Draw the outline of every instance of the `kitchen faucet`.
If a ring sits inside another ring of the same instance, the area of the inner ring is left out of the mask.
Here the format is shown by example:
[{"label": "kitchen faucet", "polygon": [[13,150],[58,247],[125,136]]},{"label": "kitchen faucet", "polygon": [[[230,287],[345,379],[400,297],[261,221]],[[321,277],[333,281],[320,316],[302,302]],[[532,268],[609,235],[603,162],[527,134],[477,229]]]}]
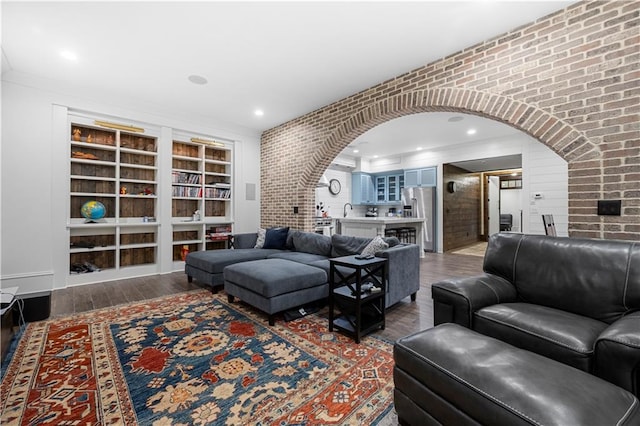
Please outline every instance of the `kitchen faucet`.
[{"label": "kitchen faucet", "polygon": [[350,206],[350,209],[353,210],[353,207],[351,203],[345,203],[343,207],[343,217],[347,217],[347,211],[346,209],[347,205]]}]

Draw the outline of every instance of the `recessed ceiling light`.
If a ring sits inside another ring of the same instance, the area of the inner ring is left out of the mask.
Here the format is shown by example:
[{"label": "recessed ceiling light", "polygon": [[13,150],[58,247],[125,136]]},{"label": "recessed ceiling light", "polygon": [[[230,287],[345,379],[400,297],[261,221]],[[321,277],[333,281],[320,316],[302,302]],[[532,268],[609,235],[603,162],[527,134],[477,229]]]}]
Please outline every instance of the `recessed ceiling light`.
[{"label": "recessed ceiling light", "polygon": [[448,122],[458,122],[464,120],[464,117],[462,116],[453,116],[448,119]]},{"label": "recessed ceiling light", "polygon": [[476,134],[477,130],[476,132],[476,129],[471,129],[467,130],[467,135],[472,135]]},{"label": "recessed ceiling light", "polygon": [[63,50],[60,52],[60,56],[70,61],[77,61],[77,55],[73,52],[69,50]]},{"label": "recessed ceiling light", "polygon": [[360,151],[358,149],[354,149],[353,152],[353,153],[357,153]]},{"label": "recessed ceiling light", "polygon": [[262,116],[264,115],[264,111],[259,109],[258,109],[254,111],[254,114],[257,116]]},{"label": "recessed ceiling light", "polygon": [[188,75],[188,80],[193,83],[196,84],[200,85],[204,85],[208,83],[208,81],[205,77],[198,75],[190,75],[189,77]]},{"label": "recessed ceiling light", "polygon": [[417,147],[416,150],[418,151],[420,151],[424,148],[420,147]]},{"label": "recessed ceiling light", "polygon": [[377,158],[380,156],[376,155],[373,155],[373,158]]}]

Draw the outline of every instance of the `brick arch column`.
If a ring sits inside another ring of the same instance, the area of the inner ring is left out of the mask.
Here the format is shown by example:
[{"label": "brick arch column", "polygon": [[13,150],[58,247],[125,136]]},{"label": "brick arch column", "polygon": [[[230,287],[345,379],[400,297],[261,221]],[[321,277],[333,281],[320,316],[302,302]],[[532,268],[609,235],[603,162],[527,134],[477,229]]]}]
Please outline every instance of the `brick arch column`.
[{"label": "brick arch column", "polygon": [[[302,173],[297,187],[301,203],[313,203],[313,187],[333,159],[356,138],[377,125],[399,117],[416,113],[446,111],[468,113],[499,121],[526,133],[547,146],[569,163],[569,185],[573,176],[581,176],[583,168],[593,168],[593,160],[601,157],[600,148],[570,124],[539,108],[499,94],[459,88],[436,88],[405,93],[383,99],[362,109],[339,124],[331,134],[321,143]],[[576,196],[569,191],[569,200]]]}]

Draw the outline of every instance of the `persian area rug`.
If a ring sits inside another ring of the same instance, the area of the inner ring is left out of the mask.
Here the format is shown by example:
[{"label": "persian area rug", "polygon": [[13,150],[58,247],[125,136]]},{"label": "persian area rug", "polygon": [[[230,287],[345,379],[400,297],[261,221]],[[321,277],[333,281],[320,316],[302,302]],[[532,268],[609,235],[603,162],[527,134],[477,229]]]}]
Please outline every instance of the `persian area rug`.
[{"label": "persian area rug", "polygon": [[365,337],[360,344],[341,334],[328,332],[327,320],[314,314],[286,323],[280,320],[272,327],[268,327],[265,316],[238,302],[229,305],[225,295],[213,295],[205,290],[192,292],[30,324],[18,345],[2,382],[0,424],[5,425],[115,424],[138,425],[372,425],[386,423],[393,410],[392,345],[372,336]]}]

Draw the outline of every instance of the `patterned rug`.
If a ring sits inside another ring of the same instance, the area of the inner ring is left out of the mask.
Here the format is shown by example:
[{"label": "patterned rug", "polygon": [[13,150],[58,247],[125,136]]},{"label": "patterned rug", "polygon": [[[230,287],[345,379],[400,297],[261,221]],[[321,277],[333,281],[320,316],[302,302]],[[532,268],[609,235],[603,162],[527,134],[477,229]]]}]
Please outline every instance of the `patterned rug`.
[{"label": "patterned rug", "polygon": [[0,424],[5,425],[117,424],[136,425],[373,425],[386,423],[393,413],[392,345],[372,336],[365,337],[359,345],[341,334],[328,332],[327,319],[314,314],[288,323],[279,320],[273,328],[266,325],[266,317],[242,303],[227,304],[225,297],[202,290],[30,324],[16,348],[2,382]]}]

